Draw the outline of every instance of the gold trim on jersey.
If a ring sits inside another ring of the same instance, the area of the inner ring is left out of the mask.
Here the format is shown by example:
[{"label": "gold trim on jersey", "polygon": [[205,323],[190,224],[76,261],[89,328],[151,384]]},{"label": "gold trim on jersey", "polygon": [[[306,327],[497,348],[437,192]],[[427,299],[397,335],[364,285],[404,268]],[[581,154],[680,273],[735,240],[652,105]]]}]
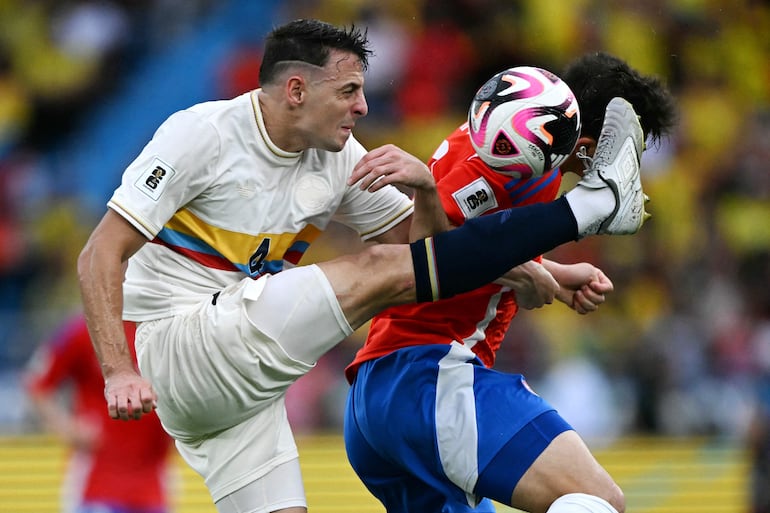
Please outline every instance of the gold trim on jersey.
[{"label": "gold trim on jersey", "polygon": [[250,96],[254,114],[258,129],[261,136],[269,150],[275,155],[282,158],[296,158],[300,156],[302,152],[292,152],[286,151],[278,147],[270,138],[265,125],[258,99],[258,96],[262,89],[253,90]]}]

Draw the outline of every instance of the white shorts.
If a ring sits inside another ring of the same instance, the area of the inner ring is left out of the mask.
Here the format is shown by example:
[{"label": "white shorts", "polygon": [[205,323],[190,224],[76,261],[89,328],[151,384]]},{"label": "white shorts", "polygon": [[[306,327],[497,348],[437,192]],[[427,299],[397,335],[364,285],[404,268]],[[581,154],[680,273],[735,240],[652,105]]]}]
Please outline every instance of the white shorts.
[{"label": "white shorts", "polygon": [[256,280],[246,279],[222,291],[216,298],[176,316],[140,323],[135,336],[140,371],[153,385],[158,395],[158,415],[164,427],[175,439],[178,450],[188,464],[202,475],[215,502],[265,475],[277,466],[297,457],[297,451],[286,415],[284,398],[287,387],[311,369],[316,361],[300,361],[289,356],[287,349],[296,356],[296,348],[307,347],[314,350],[301,352],[303,356],[319,356],[352,333],[326,277],[316,265],[295,268]]},{"label": "white shorts", "polygon": [[216,502],[217,513],[268,513],[292,507],[308,507],[302,482],[300,465],[298,459],[293,459],[286,463],[279,465],[269,473],[244,487]]}]

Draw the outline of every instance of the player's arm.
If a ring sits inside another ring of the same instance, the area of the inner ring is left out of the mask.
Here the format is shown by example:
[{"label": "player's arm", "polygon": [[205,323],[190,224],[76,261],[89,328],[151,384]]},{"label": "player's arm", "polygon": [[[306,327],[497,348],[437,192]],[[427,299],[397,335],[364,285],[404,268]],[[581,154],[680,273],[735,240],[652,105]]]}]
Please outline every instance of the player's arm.
[{"label": "player's arm", "polygon": [[415,188],[413,197],[415,206],[410,233],[410,243],[450,229],[451,227],[449,220],[442,206],[435,184],[431,177],[431,182],[432,186],[423,188]]},{"label": "player's arm", "polygon": [[83,305],[92,341],[105,381],[105,396],[110,417],[124,419],[139,418],[153,409],[156,397],[149,382],[140,377],[136,370],[127,342],[122,322],[123,293],[122,288],[125,265],[129,258],[148,240],[116,212],[109,210],[92,233],[78,259],[78,272]]},{"label": "player's arm", "polygon": [[411,188],[414,195],[414,212],[411,217],[411,223],[403,222],[381,236],[376,238],[377,242],[400,243],[417,240],[449,229],[450,225],[439,198],[435,181],[427,166],[415,156],[392,144],[388,144],[369,151],[356,165],[349,180],[350,184],[357,183],[360,188],[374,192],[388,184]]},{"label": "player's arm", "polygon": [[494,282],[510,288],[516,293],[516,301],[519,307],[529,310],[542,307],[546,304],[551,304],[559,291],[559,284],[547,269],[540,263],[533,260],[514,268]]},{"label": "player's arm", "polygon": [[544,258],[543,265],[553,276],[559,284],[559,288],[556,298],[580,314],[586,314],[596,310],[606,299],[605,294],[612,292],[614,288],[613,283],[601,270],[589,263],[565,264],[558,263]]}]

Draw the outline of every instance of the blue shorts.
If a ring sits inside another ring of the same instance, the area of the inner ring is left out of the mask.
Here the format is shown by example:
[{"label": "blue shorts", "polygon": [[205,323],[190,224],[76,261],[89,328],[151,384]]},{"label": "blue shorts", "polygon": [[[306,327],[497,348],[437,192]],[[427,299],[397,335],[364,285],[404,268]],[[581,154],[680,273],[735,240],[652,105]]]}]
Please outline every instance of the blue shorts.
[{"label": "blue shorts", "polygon": [[531,390],[522,376],[503,373],[484,367],[468,348],[460,344],[408,347],[363,364],[349,392],[346,408],[344,434],[347,453],[352,466],[365,485],[383,504],[389,513],[422,512],[440,512],[444,513],[494,511],[490,498],[509,505],[513,490],[523,474],[557,435],[572,428],[555,411],[551,406]]}]

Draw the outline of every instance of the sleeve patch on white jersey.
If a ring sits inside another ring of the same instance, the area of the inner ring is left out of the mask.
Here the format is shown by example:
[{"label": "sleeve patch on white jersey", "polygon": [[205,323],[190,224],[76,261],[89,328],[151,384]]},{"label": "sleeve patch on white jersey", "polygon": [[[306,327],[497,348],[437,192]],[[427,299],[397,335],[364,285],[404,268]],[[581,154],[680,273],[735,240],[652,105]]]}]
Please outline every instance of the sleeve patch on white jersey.
[{"label": "sleeve patch on white jersey", "polygon": [[160,198],[167,185],[171,180],[175,173],[173,168],[156,157],[145,172],[141,174],[139,178],[134,182],[134,186],[156,202]]},{"label": "sleeve patch on white jersey", "polygon": [[480,177],[469,184],[452,194],[453,197],[466,219],[475,218],[498,206],[495,196],[490,185],[483,177]]}]

